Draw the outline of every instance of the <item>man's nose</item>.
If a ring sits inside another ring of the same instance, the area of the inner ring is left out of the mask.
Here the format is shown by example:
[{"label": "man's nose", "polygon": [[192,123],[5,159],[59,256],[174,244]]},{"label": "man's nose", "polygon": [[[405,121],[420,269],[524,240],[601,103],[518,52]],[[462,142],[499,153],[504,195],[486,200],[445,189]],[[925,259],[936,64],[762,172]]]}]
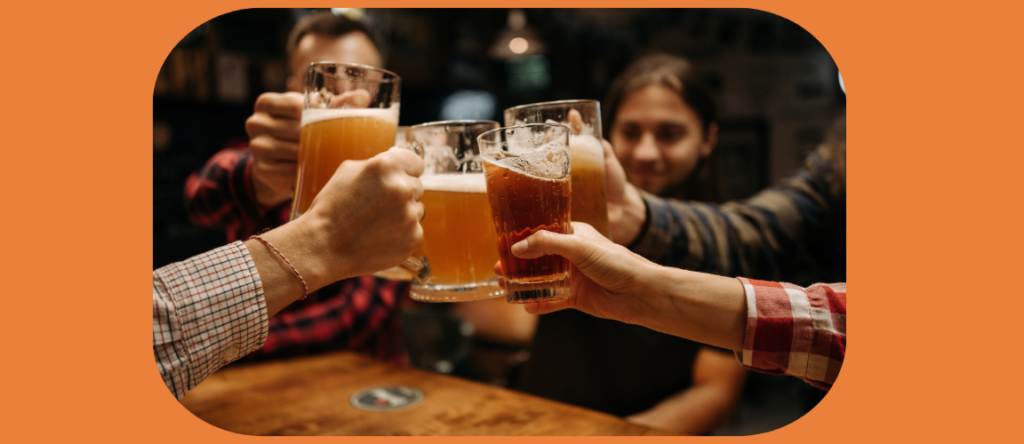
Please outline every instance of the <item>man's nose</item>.
[{"label": "man's nose", "polygon": [[654,139],[653,135],[649,133],[645,133],[641,138],[639,142],[636,146],[633,153],[634,160],[638,162],[652,162],[658,160],[660,157],[660,153]]}]

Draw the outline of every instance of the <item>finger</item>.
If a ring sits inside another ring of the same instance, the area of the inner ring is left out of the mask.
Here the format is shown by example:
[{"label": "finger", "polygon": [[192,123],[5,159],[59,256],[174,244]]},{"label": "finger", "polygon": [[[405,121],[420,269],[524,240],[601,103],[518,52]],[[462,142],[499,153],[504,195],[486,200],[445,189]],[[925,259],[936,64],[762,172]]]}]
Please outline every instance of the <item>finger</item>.
[{"label": "finger", "polygon": [[421,222],[425,219],[425,207],[423,203],[419,202],[416,202],[413,204],[417,206],[418,221]]},{"label": "finger", "polygon": [[496,275],[501,276],[503,275],[503,268],[501,263],[500,260],[494,265],[493,269]]},{"label": "finger", "polygon": [[534,259],[546,255],[558,255],[564,257],[578,266],[582,263],[590,262],[588,260],[599,252],[600,247],[590,239],[582,236],[553,233],[548,231],[540,231],[513,245],[510,250],[517,257],[524,259]]},{"label": "finger", "polygon": [[287,119],[297,120],[301,119],[304,98],[302,94],[295,92],[288,92],[283,94],[273,93],[265,93],[260,95],[256,100],[255,109],[256,113],[264,112],[276,117]]},{"label": "finger", "polygon": [[413,191],[413,200],[420,201],[425,191],[424,187],[422,183],[418,178],[414,177],[410,177],[410,186]]},{"label": "finger", "polygon": [[275,191],[282,192],[290,190],[295,184],[297,176],[297,163],[273,162],[266,162],[264,163],[253,163],[253,174],[256,179]]},{"label": "finger", "polygon": [[603,139],[601,140],[605,159],[611,157],[615,157],[614,148],[608,140]]},{"label": "finger", "polygon": [[369,106],[371,99],[369,92],[364,89],[359,89],[352,91],[348,91],[333,99],[330,104],[330,108],[365,108]]},{"label": "finger", "polygon": [[424,172],[424,165],[423,160],[419,157],[413,151],[404,149],[398,149],[394,150],[390,150],[376,156],[382,160],[388,156],[407,174],[414,177],[419,177]]},{"label": "finger", "polygon": [[274,138],[269,135],[258,136],[250,141],[250,149],[256,162],[278,162],[297,163],[299,143]]},{"label": "finger", "polygon": [[572,134],[576,135],[580,135],[583,131],[586,126],[584,122],[580,112],[577,110],[573,109],[568,112],[567,118]]},{"label": "finger", "polygon": [[277,139],[294,142],[299,141],[301,127],[298,119],[278,118],[264,112],[258,112],[249,117],[246,121],[246,130],[250,137],[253,138],[263,135],[269,135]]}]

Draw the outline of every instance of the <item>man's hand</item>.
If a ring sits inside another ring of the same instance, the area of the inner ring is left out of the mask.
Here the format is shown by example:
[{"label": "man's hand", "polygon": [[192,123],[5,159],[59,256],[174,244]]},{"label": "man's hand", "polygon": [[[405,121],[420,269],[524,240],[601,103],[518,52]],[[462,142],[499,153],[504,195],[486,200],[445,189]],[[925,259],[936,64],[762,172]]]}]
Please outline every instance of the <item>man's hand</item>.
[{"label": "man's hand", "polygon": [[621,245],[629,245],[637,238],[646,220],[646,206],[637,188],[627,182],[626,175],[614,152],[610,143],[606,140],[602,140],[604,150],[605,170],[609,218],[613,241]]},{"label": "man's hand", "polygon": [[254,114],[246,120],[246,130],[250,139],[250,148],[253,158],[252,173],[253,183],[258,203],[265,207],[273,207],[292,198],[297,175],[298,148],[303,101],[303,94],[294,92],[282,93],[265,93],[260,95],[256,101]]},{"label": "man's hand", "polygon": [[574,266],[571,282],[572,297],[563,300],[526,305],[526,311],[535,314],[544,314],[567,308],[573,308],[598,317],[630,323],[635,323],[644,316],[645,299],[637,296],[646,294],[643,287],[659,267],[622,247],[606,239],[590,225],[579,222],[572,222],[574,234],[559,234],[541,231],[512,246],[511,251],[515,256],[525,259],[531,259],[550,254],[560,255],[568,259]]},{"label": "man's hand", "polygon": [[[604,238],[588,224],[573,222],[574,234],[558,234],[546,231],[540,231],[511,246],[511,253],[519,258],[530,259],[552,254],[564,257],[573,264],[570,298],[557,301],[526,304],[526,311],[533,314],[544,314],[567,308],[575,309],[594,316],[642,326],[668,334],[732,350],[741,350],[747,320],[745,292],[737,279],[659,266]],[[500,274],[500,262],[495,269]]]},{"label": "man's hand", "polygon": [[[386,269],[396,265],[412,254],[422,241],[423,232],[419,222],[424,216],[424,206],[418,201],[424,192],[418,177],[425,169],[422,160],[409,150],[391,150],[364,161],[345,161],[313,201],[308,211],[298,218],[260,236],[275,245],[301,274],[311,292],[337,281]],[[256,240],[247,240],[246,245],[252,255],[261,279],[265,283],[267,309],[271,315],[301,296],[303,287],[286,264]]]},{"label": "man's hand", "polygon": [[419,223],[424,215],[424,206],[419,201],[425,191],[418,177],[425,171],[423,161],[410,150],[390,150],[368,160],[343,162],[332,178],[314,200],[306,213],[295,221],[307,227],[307,235],[313,238],[321,256],[320,265],[328,268],[320,271],[335,280],[372,273],[395,266],[412,254],[422,241],[423,231]]}]

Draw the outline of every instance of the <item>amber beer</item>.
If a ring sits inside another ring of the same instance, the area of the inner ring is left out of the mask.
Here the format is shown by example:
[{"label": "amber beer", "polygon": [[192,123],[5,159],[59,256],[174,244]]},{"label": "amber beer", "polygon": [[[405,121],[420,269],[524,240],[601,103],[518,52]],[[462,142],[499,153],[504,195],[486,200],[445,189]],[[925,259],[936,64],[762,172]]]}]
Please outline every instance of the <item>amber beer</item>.
[{"label": "amber beer", "polygon": [[333,175],[342,162],[349,160],[365,160],[385,151],[392,147],[396,139],[398,116],[397,106],[384,109],[307,109],[303,110],[298,159],[298,180],[292,208],[292,218],[298,217],[307,210],[315,197]]},{"label": "amber beer", "polygon": [[[428,301],[448,301],[481,299],[499,296],[502,292],[495,282],[494,265],[500,260],[495,246],[497,241],[487,196],[484,174],[428,174],[421,177],[425,191],[421,200],[429,217],[420,222],[424,232],[424,240],[415,256],[424,257],[429,268],[429,275],[416,281],[412,294],[414,299]],[[462,291],[428,291],[433,288],[441,290],[458,288]]]},{"label": "amber beer", "polygon": [[569,261],[561,256],[547,255],[532,259],[521,259],[511,253],[511,246],[541,230],[564,234],[569,232],[572,187],[569,174],[568,128],[562,125],[531,124],[504,128],[480,136],[481,151],[483,155],[488,197],[496,233],[509,303],[524,303],[562,299],[569,296]]},{"label": "amber beer", "polygon": [[570,126],[571,130],[569,143],[572,161],[571,169],[572,191],[572,220],[588,223],[605,236],[611,239],[611,232],[607,209],[607,196],[604,165],[599,101],[593,100],[565,100],[523,105],[506,109],[504,113],[506,125],[529,123],[560,123]]}]

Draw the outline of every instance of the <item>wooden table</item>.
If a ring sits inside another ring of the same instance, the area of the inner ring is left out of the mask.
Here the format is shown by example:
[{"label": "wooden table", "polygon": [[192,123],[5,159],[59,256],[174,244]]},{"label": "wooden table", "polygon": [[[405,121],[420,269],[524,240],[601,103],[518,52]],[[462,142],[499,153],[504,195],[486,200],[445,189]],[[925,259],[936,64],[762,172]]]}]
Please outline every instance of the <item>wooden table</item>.
[{"label": "wooden table", "polygon": [[[666,435],[670,433],[629,423],[617,417],[505,389],[414,369],[401,368],[348,352],[340,352],[318,356],[222,369],[194,388],[180,401],[187,409],[201,419],[224,430],[251,435]],[[396,410],[380,412],[359,410],[350,404],[351,394],[366,388],[386,385],[407,385],[423,390],[425,398],[421,403]]]}]

